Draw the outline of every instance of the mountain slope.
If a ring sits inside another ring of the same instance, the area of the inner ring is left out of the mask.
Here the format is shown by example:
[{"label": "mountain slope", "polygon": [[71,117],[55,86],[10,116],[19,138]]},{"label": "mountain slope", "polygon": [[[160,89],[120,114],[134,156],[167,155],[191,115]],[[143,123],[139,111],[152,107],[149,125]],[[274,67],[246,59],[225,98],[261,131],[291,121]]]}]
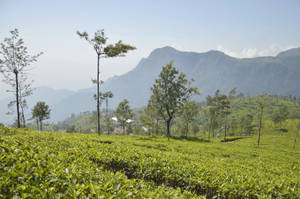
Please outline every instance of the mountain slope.
[{"label": "mountain slope", "polygon": [[154,50],[147,59],[142,59],[135,69],[103,85],[103,89],[110,89],[116,95],[112,102],[115,106],[122,98],[127,98],[134,107],[144,106],[151,93],[150,89],[158,75],[162,67],[172,60],[175,66],[189,78],[195,79],[194,86],[198,87],[202,97],[197,99],[202,99],[219,89],[223,92],[227,92],[231,89],[235,87],[241,92],[250,95],[255,95],[265,91],[269,93],[285,95],[300,95],[300,48],[294,49],[281,53],[275,57],[262,57],[247,59],[239,59],[228,56],[221,52],[217,51],[211,51],[204,53],[182,52],[170,47],[165,47]]}]

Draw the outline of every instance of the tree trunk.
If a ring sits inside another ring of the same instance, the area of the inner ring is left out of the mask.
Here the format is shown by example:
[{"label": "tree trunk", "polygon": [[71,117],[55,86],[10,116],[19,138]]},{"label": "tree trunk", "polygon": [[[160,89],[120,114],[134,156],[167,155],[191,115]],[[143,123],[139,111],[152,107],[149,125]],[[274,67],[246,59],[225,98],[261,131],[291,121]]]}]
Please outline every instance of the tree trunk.
[{"label": "tree trunk", "polygon": [[168,142],[170,138],[170,127],[171,119],[168,119],[166,123],[167,125],[167,132]]},{"label": "tree trunk", "polygon": [[[109,119],[108,114],[108,97],[106,97],[106,116],[105,114],[106,121],[105,119],[106,123],[108,119]],[[110,131],[109,133],[109,127],[107,130],[109,135]]]},{"label": "tree trunk", "polygon": [[43,127],[42,120],[40,120],[40,130],[43,131]]},{"label": "tree trunk", "polygon": [[296,141],[298,134],[298,132],[296,132],[296,135],[294,141],[293,149],[295,149],[296,145]]},{"label": "tree trunk", "polygon": [[156,135],[158,135],[158,120],[156,120]]},{"label": "tree trunk", "polygon": [[212,124],[212,120],[210,118],[210,122],[208,134],[208,140],[210,140],[210,135]]},{"label": "tree trunk", "polygon": [[261,112],[260,110],[261,114],[260,112],[259,125],[259,129],[258,140],[257,141],[259,147],[261,134],[262,123],[263,111],[263,107],[261,107]]},{"label": "tree trunk", "polygon": [[97,132],[99,136],[100,134],[100,101],[99,97],[100,87],[99,89],[100,85],[100,81],[99,74],[100,76],[99,65],[100,56],[98,53],[97,60]]},{"label": "tree trunk", "polygon": [[16,98],[17,114],[17,128],[20,128],[20,118],[19,103],[19,88],[18,75],[18,71],[14,70],[15,75],[16,79]]},{"label": "tree trunk", "polygon": [[108,115],[108,98],[106,96],[106,119]]},{"label": "tree trunk", "polygon": [[24,112],[22,108],[22,116],[23,124],[23,128],[27,127],[26,126],[26,122]]},{"label": "tree trunk", "polygon": [[226,114],[225,121],[225,126],[224,137],[224,141],[226,141],[227,129],[227,116]]},{"label": "tree trunk", "polygon": [[212,119],[212,125],[211,123],[212,132],[212,136],[214,139],[215,135],[215,130],[213,126],[214,119]]},{"label": "tree trunk", "polygon": [[37,119],[36,118],[37,130],[39,130],[39,120]]},{"label": "tree trunk", "polygon": [[186,139],[188,136],[189,128],[189,124],[187,122],[186,129]]},{"label": "tree trunk", "polygon": [[[23,125],[22,123],[24,129],[26,126],[26,122],[24,113],[24,109],[22,103],[20,104],[21,110],[22,119]],[[21,99],[20,101],[22,102]]]}]

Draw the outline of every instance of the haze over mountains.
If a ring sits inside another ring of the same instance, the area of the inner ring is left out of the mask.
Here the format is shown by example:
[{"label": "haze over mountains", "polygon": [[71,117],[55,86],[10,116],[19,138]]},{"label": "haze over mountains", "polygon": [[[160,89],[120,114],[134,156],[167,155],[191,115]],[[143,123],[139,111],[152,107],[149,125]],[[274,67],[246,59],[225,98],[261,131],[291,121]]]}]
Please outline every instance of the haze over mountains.
[{"label": "haze over mountains", "polygon": [[[196,100],[204,99],[207,95],[212,94],[218,89],[226,93],[231,89],[236,87],[238,91],[252,96],[264,92],[283,95],[300,95],[300,48],[291,49],[280,53],[276,56],[270,57],[245,58],[241,59],[231,57],[219,51],[209,51],[205,53],[187,52],[180,51],[168,46],[161,48],[155,49],[147,58],[143,58],[134,69],[123,75],[110,78],[101,86],[101,90],[111,90],[114,94],[114,98],[109,101],[110,107],[116,107],[119,102],[124,99],[128,99],[132,107],[140,107],[145,106],[151,93],[150,89],[161,70],[161,68],[172,60],[179,71],[185,73],[188,78],[192,78],[196,81],[192,84],[197,87],[201,94]],[[51,115],[52,121],[57,121],[62,120],[69,116],[73,113],[77,113],[89,110],[95,110],[95,103],[93,99],[93,95],[95,91],[94,87],[80,90],[76,92],[67,90],[56,90],[45,87],[41,87],[36,89],[33,95],[28,98],[28,102],[30,109],[38,101],[44,101],[49,104],[52,110]],[[0,100],[0,122],[12,122],[13,117],[5,115],[9,99]]]}]

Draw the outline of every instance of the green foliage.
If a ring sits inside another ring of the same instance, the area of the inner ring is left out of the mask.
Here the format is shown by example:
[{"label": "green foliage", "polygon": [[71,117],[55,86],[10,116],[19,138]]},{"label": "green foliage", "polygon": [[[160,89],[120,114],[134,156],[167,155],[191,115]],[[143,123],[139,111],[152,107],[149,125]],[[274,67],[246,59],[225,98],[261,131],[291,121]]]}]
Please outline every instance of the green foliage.
[{"label": "green foliage", "polygon": [[197,135],[195,134],[199,133],[200,129],[198,124],[194,122],[193,124],[192,122],[192,129],[191,129],[194,135]]},{"label": "green foliage", "polygon": [[134,125],[132,129],[134,135],[143,135],[150,134],[140,125]]},{"label": "green foliage", "polygon": [[131,109],[129,105],[129,101],[126,99],[119,103],[119,104],[116,110],[116,116],[121,125],[123,129],[123,133],[125,133],[125,128],[127,124],[129,119],[132,119],[134,115],[132,110]]},{"label": "green foliage", "polygon": [[132,134],[133,132],[132,124],[130,123],[129,122],[126,128],[127,135],[128,134]]},{"label": "green foliage", "polygon": [[74,124],[70,126],[66,129],[67,134],[68,133],[72,133],[76,131],[76,128]]},{"label": "green foliage", "polygon": [[288,118],[289,112],[287,106],[283,105],[279,107],[279,109],[274,112],[272,116],[272,119],[275,124],[279,124],[279,127],[282,128],[282,123]]},{"label": "green foliage", "polygon": [[122,41],[118,41],[116,44],[112,44],[106,45],[106,43],[108,39],[105,35],[104,31],[103,29],[95,32],[93,37],[90,38],[87,32],[82,32],[82,33],[78,31],[76,32],[79,36],[87,41],[94,49],[98,56],[103,56],[104,58],[109,57],[124,56],[127,52],[131,50],[135,50],[136,48],[127,44],[123,44]]},{"label": "green foliage", "polygon": [[255,97],[255,103],[256,101],[259,122],[258,127],[259,128],[258,131],[258,137],[257,144],[259,145],[260,143],[261,133],[263,125],[263,119],[264,109],[268,102],[268,95],[266,93],[262,93],[264,94],[261,94]]},{"label": "green foliage", "polygon": [[157,135],[162,134],[162,124],[163,120],[159,112],[159,110],[157,106],[156,105],[156,100],[153,94],[148,102],[147,107],[145,108],[141,111],[139,112],[141,113],[139,119],[144,126],[148,129],[148,133],[150,136],[150,134],[154,135],[155,134]]},{"label": "green foliage", "polygon": [[182,118],[184,123],[185,123],[184,132],[185,130],[184,136],[185,134],[186,138],[189,132],[189,125],[194,121],[196,116],[197,116],[198,112],[198,107],[196,102],[194,101],[186,101],[182,107],[182,108],[179,114],[180,114],[181,118]]},{"label": "green foliage", "polygon": [[170,63],[163,67],[158,79],[155,80],[155,83],[151,89],[153,93],[151,97],[152,103],[158,112],[161,117],[165,121],[167,128],[167,133],[168,139],[170,136],[170,127],[171,123],[175,116],[180,110],[186,101],[188,101],[193,94],[199,94],[197,88],[190,86],[191,82],[187,80],[185,74],[181,73],[174,67],[172,61]]},{"label": "green foliage", "polygon": [[0,133],[1,137],[0,142],[0,198],[191,198],[196,196],[188,192],[181,193],[180,189],[171,188],[163,185],[157,185],[152,182],[148,182],[141,179],[128,179],[126,175],[122,172],[113,172],[106,169],[93,160],[99,155],[98,150],[104,153],[106,146],[109,142],[101,142],[97,137],[93,136],[83,137],[82,135],[44,132],[29,132],[21,130],[9,129],[10,135],[2,137],[3,134],[8,135],[4,128],[0,128]]},{"label": "green foliage", "polygon": [[[228,116],[231,112],[230,111],[230,101],[228,96],[224,94],[220,95],[220,91],[218,90],[217,90],[214,97],[209,96],[208,95],[206,99],[207,103],[207,109],[208,107],[207,114],[206,114],[210,124],[209,125],[209,131],[208,138],[210,138],[210,134],[212,131],[212,135],[214,138],[215,134],[215,129],[223,127],[225,130],[224,138],[226,139],[227,124]],[[230,98],[235,93],[235,89],[233,89],[230,93]]]},{"label": "green foliage", "polygon": [[107,134],[109,134],[114,131],[114,126],[112,122],[111,118],[107,118],[105,122],[105,128],[107,132]]},{"label": "green foliage", "polygon": [[[298,175],[300,171],[299,153],[299,146],[292,150],[290,139],[291,133],[283,134],[264,134],[265,144],[257,148],[255,138],[240,139],[230,143],[222,143],[218,140],[214,140],[208,143],[203,142],[199,139],[189,140],[179,140],[173,139],[170,143],[164,137],[122,136],[102,136],[100,140],[96,135],[70,134],[51,132],[42,132],[11,129],[0,127],[0,197],[41,198],[146,198],[264,198],[282,198],[295,199],[300,197],[300,186]],[[292,131],[296,129],[296,121],[289,121],[288,126]]]},{"label": "green foliage", "polygon": [[253,121],[253,117],[254,119],[253,115],[249,114],[244,114],[246,115],[242,115],[240,119],[240,127],[241,133],[245,134],[246,135],[251,135],[254,129],[252,128],[254,128]]},{"label": "green foliage", "polygon": [[37,119],[40,125],[40,130],[42,130],[42,122],[45,120],[50,118],[50,115],[51,109],[49,109],[49,106],[44,102],[37,102],[37,103],[34,107],[32,111],[32,118],[35,119],[33,118]]}]

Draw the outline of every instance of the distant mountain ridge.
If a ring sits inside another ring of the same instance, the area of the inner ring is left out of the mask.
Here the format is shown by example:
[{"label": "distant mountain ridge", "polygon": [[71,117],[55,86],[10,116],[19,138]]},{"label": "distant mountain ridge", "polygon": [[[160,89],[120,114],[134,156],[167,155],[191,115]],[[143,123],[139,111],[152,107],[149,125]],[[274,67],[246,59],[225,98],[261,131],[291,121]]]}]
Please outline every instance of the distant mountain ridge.
[{"label": "distant mountain ridge", "polygon": [[[218,89],[225,93],[236,86],[238,91],[252,96],[264,92],[283,95],[300,95],[300,48],[291,49],[280,53],[276,56],[249,58],[235,58],[227,55],[222,52],[213,50],[204,53],[188,52],[179,51],[169,46],[153,50],[147,58],[143,58],[134,69],[122,75],[110,78],[101,86],[101,90],[111,90],[114,94],[114,98],[110,100],[110,107],[116,107],[119,102],[124,99],[128,99],[132,107],[140,107],[145,106],[151,93],[150,89],[161,70],[163,66],[172,61],[179,71],[185,73],[188,78],[192,78],[196,81],[192,84],[197,87],[201,94],[196,100],[203,100],[207,95],[212,94]],[[67,94],[52,106],[52,117],[55,121],[62,120],[72,114],[95,109],[95,103],[92,97],[96,89],[92,87]],[[0,107],[3,107],[1,100]]]}]

